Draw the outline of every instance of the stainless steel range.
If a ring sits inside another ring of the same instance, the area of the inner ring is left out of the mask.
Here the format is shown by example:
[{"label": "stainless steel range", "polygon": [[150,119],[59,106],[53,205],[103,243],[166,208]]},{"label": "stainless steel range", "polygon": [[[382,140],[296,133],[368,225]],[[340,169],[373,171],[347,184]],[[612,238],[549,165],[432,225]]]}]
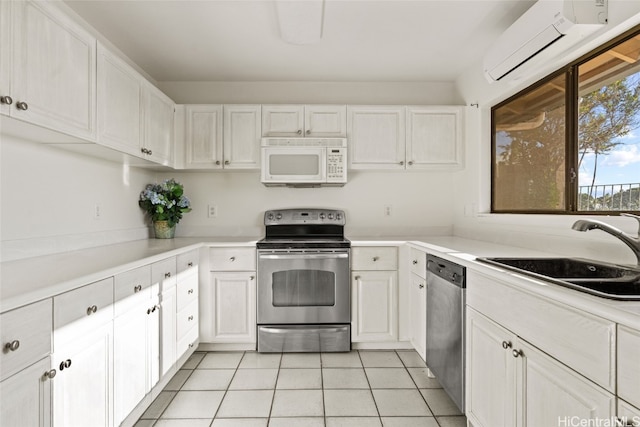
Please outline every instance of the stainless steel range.
[{"label": "stainless steel range", "polygon": [[350,241],[344,238],[345,215],[343,211],[324,209],[285,209],[265,212],[264,218],[266,237],[257,243],[258,257],[257,306],[258,352],[330,352],[351,351],[350,317]]}]

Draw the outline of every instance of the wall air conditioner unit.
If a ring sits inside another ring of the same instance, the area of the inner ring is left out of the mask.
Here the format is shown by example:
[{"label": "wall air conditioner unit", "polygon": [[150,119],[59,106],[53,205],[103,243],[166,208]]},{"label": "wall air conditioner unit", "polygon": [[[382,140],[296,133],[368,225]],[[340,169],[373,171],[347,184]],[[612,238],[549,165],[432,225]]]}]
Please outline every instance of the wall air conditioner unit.
[{"label": "wall air conditioner unit", "polygon": [[[492,46],[484,58],[483,65],[485,76],[490,82],[498,81],[555,43],[565,38],[567,44],[564,48],[568,48],[571,43],[571,37],[564,37],[579,31],[583,37],[587,31],[594,31],[607,23],[608,13],[608,0],[539,0],[504,32]],[[574,36],[573,42],[577,41]]]}]

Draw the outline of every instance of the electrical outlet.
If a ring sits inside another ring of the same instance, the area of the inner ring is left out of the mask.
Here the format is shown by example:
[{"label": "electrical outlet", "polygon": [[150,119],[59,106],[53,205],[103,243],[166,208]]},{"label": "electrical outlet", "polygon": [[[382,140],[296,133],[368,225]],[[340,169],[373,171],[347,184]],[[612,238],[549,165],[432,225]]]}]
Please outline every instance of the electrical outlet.
[{"label": "electrical outlet", "polygon": [[211,203],[208,206],[208,210],[207,214],[208,218],[216,218],[217,216],[217,206]]},{"label": "electrical outlet", "polygon": [[98,220],[101,219],[102,213],[101,203],[96,203],[94,206],[94,219]]},{"label": "electrical outlet", "polygon": [[384,208],[384,216],[387,217],[391,216],[392,214],[392,206],[390,205],[385,205]]}]

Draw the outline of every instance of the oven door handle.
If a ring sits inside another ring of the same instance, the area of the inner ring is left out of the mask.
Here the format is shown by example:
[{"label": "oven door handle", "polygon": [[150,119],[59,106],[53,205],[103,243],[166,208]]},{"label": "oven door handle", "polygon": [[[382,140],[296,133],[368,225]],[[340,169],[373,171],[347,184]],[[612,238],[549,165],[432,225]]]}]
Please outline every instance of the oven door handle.
[{"label": "oven door handle", "polygon": [[260,259],[272,260],[293,259],[329,259],[348,258],[350,254],[346,253],[317,254],[304,253],[306,254],[259,254],[258,257]]},{"label": "oven door handle", "polygon": [[340,327],[325,327],[315,328],[311,327],[299,328],[281,328],[273,327],[261,328],[261,332],[272,333],[277,333],[279,334],[299,331],[308,333],[325,332],[342,332],[348,329],[344,326]]}]

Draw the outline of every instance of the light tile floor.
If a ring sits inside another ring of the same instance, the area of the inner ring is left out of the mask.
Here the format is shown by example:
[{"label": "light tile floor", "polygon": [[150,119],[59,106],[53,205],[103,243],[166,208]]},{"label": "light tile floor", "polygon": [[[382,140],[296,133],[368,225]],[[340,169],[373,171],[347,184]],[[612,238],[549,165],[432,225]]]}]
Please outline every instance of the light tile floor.
[{"label": "light tile floor", "polygon": [[428,377],[424,363],[416,352],[411,350],[385,351],[354,351],[347,353],[302,353],[264,354],[253,352],[196,352],[170,382],[138,421],[135,427],[255,427],[383,427],[466,427],[466,420],[436,380]]}]

